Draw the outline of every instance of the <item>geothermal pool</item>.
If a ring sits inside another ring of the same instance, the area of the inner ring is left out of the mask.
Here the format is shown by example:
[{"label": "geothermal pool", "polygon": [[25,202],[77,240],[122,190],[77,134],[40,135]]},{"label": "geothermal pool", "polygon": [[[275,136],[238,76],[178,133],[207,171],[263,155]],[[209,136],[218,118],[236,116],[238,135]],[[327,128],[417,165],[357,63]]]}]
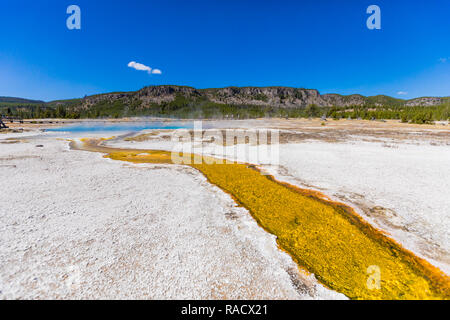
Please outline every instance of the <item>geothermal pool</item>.
[{"label": "geothermal pool", "polygon": [[115,123],[106,123],[103,121],[91,121],[89,122],[79,123],[61,127],[55,128],[50,128],[45,130],[48,132],[69,133],[114,132],[138,132],[144,130],[165,130],[186,129],[193,128],[193,122],[182,122],[178,121],[169,123],[157,121],[158,122],[137,122]]}]

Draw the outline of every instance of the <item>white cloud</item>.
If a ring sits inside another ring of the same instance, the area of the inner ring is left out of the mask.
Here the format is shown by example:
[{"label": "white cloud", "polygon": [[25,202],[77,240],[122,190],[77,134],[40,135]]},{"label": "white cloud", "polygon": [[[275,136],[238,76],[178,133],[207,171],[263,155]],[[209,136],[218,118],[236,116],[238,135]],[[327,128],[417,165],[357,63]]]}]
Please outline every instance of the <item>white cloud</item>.
[{"label": "white cloud", "polygon": [[450,58],[444,58],[446,57],[442,58],[439,58],[439,61],[442,63],[446,63]]},{"label": "white cloud", "polygon": [[398,90],[397,95],[406,95],[409,93],[404,91],[403,91],[399,91]]},{"label": "white cloud", "polygon": [[140,63],[134,62],[136,61],[131,61],[128,65],[128,67],[133,68],[140,71],[146,71],[150,73],[152,69],[149,67]]},{"label": "white cloud", "polygon": [[128,67],[132,68],[139,71],[145,71],[149,73],[150,74],[162,74],[161,70],[157,69],[153,69],[150,67],[140,63],[134,62],[136,61],[132,61],[128,63]]}]

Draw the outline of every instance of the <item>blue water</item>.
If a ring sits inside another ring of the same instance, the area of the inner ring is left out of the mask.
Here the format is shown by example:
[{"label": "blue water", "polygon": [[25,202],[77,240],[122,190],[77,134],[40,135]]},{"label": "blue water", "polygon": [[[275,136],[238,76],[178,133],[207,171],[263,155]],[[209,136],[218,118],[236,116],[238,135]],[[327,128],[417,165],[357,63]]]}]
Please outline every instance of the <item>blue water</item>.
[{"label": "blue water", "polygon": [[92,122],[87,123],[82,123],[55,128],[50,128],[45,131],[52,132],[75,132],[73,133],[82,132],[84,133],[89,132],[119,132],[117,131],[133,132],[150,129],[172,129],[170,130],[178,129],[188,129],[193,127],[193,123],[177,122],[168,123],[158,122],[138,122],[118,123]]}]

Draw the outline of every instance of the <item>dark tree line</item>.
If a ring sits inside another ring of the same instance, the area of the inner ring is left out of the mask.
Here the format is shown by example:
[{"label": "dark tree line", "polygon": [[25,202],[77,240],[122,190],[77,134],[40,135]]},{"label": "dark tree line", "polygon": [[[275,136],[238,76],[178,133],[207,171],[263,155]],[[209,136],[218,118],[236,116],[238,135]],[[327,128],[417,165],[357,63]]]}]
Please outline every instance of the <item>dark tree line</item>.
[{"label": "dark tree line", "polygon": [[28,119],[49,118],[76,119],[95,118],[115,118],[137,116],[144,116],[186,118],[235,119],[244,119],[268,117],[297,118],[309,118],[324,117],[338,119],[397,119],[402,121],[423,124],[439,120],[448,120],[450,116],[450,103],[434,106],[377,106],[373,105],[342,107],[322,107],[315,105],[310,105],[305,108],[281,108],[253,105],[234,105],[217,103],[201,98],[190,100],[181,95],[170,102],[154,103],[144,107],[139,99],[125,101],[121,100],[110,101],[104,100],[88,107],[83,107],[82,100],[66,104],[61,103],[55,104],[36,104],[28,105],[14,104],[0,105],[0,114]]}]

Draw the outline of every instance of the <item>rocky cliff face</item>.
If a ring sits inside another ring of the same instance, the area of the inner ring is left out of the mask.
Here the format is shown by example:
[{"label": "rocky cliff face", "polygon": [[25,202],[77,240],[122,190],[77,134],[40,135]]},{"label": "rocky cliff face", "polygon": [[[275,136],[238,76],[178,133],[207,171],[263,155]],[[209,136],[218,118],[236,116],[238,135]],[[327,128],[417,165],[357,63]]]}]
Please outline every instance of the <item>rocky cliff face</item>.
[{"label": "rocky cliff face", "polygon": [[420,98],[412,99],[406,102],[406,106],[429,106],[438,105],[443,103],[443,99],[438,97],[424,97]]},{"label": "rocky cliff face", "polygon": [[[134,93],[110,93],[106,94],[102,94],[86,97],[82,99],[81,100],[81,109],[87,109],[92,106],[101,103],[113,103],[117,101],[120,101],[124,103],[129,103],[133,97]],[[62,102],[57,102],[56,105],[63,104],[64,104],[64,101],[60,101]]]},{"label": "rocky cliff face", "polygon": [[162,102],[170,102],[174,100],[176,96],[182,96],[189,99],[197,98],[201,96],[200,92],[196,89],[191,87],[179,86],[169,86],[156,86],[146,87],[136,92],[136,97],[145,104],[155,103],[159,104]]},{"label": "rocky cliff face", "polygon": [[205,89],[204,91],[210,100],[220,103],[243,105],[259,105],[290,108],[303,107],[312,104],[324,105],[324,102],[317,90],[307,89],[302,89],[283,87],[266,87],[262,88],[254,87],[245,87],[241,88],[233,87],[228,88],[216,89]]},{"label": "rocky cliff face", "polygon": [[317,90],[286,87],[232,87],[213,89],[196,89],[191,87],[179,86],[166,85],[162,86],[149,86],[135,92],[117,93],[113,93],[98,95],[87,97],[82,100],[82,107],[87,108],[100,102],[108,102],[113,103],[119,100],[126,104],[137,101],[145,108],[153,104],[169,103],[178,97],[182,97],[189,101],[196,101],[196,99],[208,100],[217,103],[236,105],[248,105],[269,106],[283,108],[303,108],[309,105],[314,104],[320,106],[350,106],[377,105],[390,104],[393,100],[397,104],[411,106],[424,105],[429,106],[443,103],[442,98],[419,98],[411,100],[401,100],[385,96],[367,97],[360,95],[350,95],[346,96],[335,94],[327,94],[321,95]]}]

